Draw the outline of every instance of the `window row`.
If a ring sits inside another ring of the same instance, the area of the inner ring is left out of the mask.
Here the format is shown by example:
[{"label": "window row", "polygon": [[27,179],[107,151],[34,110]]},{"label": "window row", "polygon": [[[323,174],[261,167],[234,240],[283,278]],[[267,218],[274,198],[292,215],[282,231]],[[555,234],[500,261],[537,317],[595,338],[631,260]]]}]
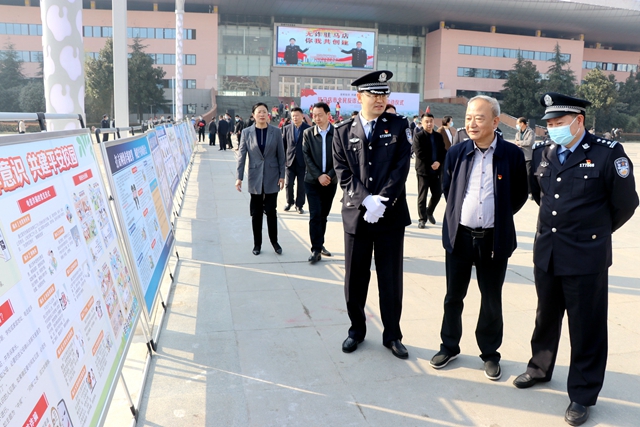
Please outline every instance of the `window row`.
[{"label": "window row", "polygon": [[[194,79],[183,79],[183,88],[188,89],[196,89],[196,80]],[[162,82],[162,88],[168,89],[173,88],[174,88],[175,84],[175,80],[173,79],[163,79]]]},{"label": "window row", "polygon": [[590,61],[583,61],[583,69],[591,69],[598,68],[604,71],[608,71],[637,72],[638,70],[638,64],[623,64],[602,62]]},{"label": "window row", "polygon": [[[458,45],[458,54],[510,58],[518,58],[518,51],[524,59],[546,61],[553,61],[555,57],[555,52],[536,51],[515,49],[488,47],[464,45]],[[571,54],[561,54],[559,55],[563,61],[571,61]]]},{"label": "window row", "polygon": [[[158,28],[136,27],[127,27],[127,37],[130,38],[157,39],[176,39],[176,32],[175,28]],[[83,26],[83,33],[84,37],[112,37],[113,31],[111,26]],[[183,39],[196,40],[196,29],[183,29]]]},{"label": "window row", "polygon": [[42,25],[38,24],[30,24],[8,23],[0,23],[0,35],[33,35],[42,36]]},{"label": "window row", "polygon": [[[13,50],[17,56],[17,60],[19,61],[36,63],[39,62],[43,62],[43,56],[41,51],[25,51]],[[12,51],[2,50],[0,52],[3,57]]]},{"label": "window row", "polygon": [[[160,53],[156,54],[150,52],[149,55],[153,61],[154,64],[159,65],[175,65],[176,61],[176,54],[164,54]],[[196,65],[196,54],[184,54],[184,65]]]},{"label": "window row", "polygon": [[485,69],[462,67],[458,67],[457,72],[457,76],[460,77],[488,78],[489,79],[507,79],[509,71],[499,70]]}]

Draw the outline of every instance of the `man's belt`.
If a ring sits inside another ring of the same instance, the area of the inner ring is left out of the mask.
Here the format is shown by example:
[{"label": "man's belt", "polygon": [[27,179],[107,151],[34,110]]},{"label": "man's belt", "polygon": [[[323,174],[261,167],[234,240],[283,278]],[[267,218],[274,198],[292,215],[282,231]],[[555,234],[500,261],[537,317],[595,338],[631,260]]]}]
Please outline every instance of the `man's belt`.
[{"label": "man's belt", "polygon": [[494,229],[492,228],[472,228],[465,226],[461,224],[460,227],[467,231],[474,239],[480,239],[486,237],[487,237],[492,234]]}]

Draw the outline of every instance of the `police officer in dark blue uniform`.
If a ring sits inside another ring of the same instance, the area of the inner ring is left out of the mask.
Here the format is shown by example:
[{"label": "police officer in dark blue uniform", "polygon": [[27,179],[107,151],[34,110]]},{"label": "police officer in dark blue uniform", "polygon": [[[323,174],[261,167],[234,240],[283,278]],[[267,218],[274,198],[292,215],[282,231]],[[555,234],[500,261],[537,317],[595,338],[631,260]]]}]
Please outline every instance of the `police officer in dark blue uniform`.
[{"label": "police officer in dark blue uniform", "polygon": [[411,223],[406,197],[405,183],[409,173],[411,150],[411,132],[405,117],[385,112],[388,96],[390,92],[388,81],[392,76],[391,71],[378,71],[367,74],[351,83],[357,87],[357,98],[362,107],[358,115],[336,125],[333,143],[333,155],[336,174],[343,191],[342,212],[345,241],[345,296],[351,325],[347,339],[343,342],[342,349],[345,353],[353,352],[366,336],[365,307],[371,272],[372,254],[375,260],[380,302],[381,319],[384,327],[382,342],[397,357],[406,359],[409,355],[401,340],[400,320],[402,305],[403,279],[403,251],[405,227]]},{"label": "police officer in dark blue uniform", "polygon": [[351,50],[341,50],[342,53],[348,54],[352,54],[352,67],[360,68],[364,68],[366,65],[368,57],[367,56],[367,50],[362,48],[362,44],[359,40],[356,44],[356,48],[352,48]]},{"label": "police officer in dark blue uniform", "polygon": [[284,60],[287,65],[298,65],[298,52],[305,53],[309,48],[302,49],[297,45],[295,44],[296,40],[292,37],[290,40],[290,45],[286,46],[284,56]]},{"label": "police officer in dark blue uniform", "polygon": [[537,383],[551,381],[557,354],[563,316],[566,309],[569,320],[571,355],[567,387],[571,403],[565,414],[565,422],[574,426],[583,424],[589,418],[589,407],[595,404],[603,383],[607,358],[608,269],[612,262],[612,234],[631,218],[639,202],[635,187],[632,164],[620,143],[596,137],[585,131],[584,125],[586,108],[591,102],[555,93],[546,93],[540,101],[546,109],[543,119],[547,121],[550,140],[534,145],[531,172],[531,187],[533,198],[540,206],[538,223],[534,247],[534,273],[538,302],[534,332],[531,340],[532,356],[525,372],[513,380],[517,388],[527,388]]}]

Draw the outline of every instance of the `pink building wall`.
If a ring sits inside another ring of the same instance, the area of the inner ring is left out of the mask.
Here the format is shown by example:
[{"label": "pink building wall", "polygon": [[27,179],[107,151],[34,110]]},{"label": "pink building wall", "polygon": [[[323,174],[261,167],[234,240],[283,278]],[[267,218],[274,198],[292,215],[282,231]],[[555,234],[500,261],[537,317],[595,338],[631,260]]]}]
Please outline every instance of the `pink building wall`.
[{"label": "pink building wall", "polygon": [[[585,48],[583,61],[592,61],[599,62],[631,64],[640,65],[640,52],[623,51],[604,49]],[[605,75],[613,74],[618,82],[624,82],[629,77],[630,71],[610,71],[602,70]],[[590,70],[588,69],[581,69],[581,79],[583,79]]]},{"label": "pink building wall", "polygon": [[[456,90],[497,92],[503,89],[504,80],[483,78],[457,77],[457,67],[463,67],[502,70],[510,70],[517,59],[462,54],[458,54],[458,45],[465,45],[549,52],[554,50],[556,43],[560,44],[561,52],[572,55],[569,66],[576,74],[577,79],[581,75],[584,47],[584,41],[512,35],[496,33],[448,29],[444,28],[427,34],[427,41],[424,92],[425,99],[439,98],[456,96]],[[547,61],[532,60],[541,74],[546,73],[551,63]],[[438,66],[431,67],[430,63]]]},{"label": "pink building wall", "polygon": [[[183,79],[196,79],[196,89],[218,89],[218,56],[217,52],[218,40],[218,14],[184,13],[184,29],[196,29],[196,40],[183,39],[183,54],[196,54],[196,65],[185,65],[183,69]],[[127,15],[127,27],[137,27],[175,28],[176,17],[174,12],[129,11]],[[40,8],[36,7],[12,6],[0,6],[0,16],[7,17],[1,21],[28,24],[41,24]],[[13,42],[16,50],[42,51],[42,37],[29,35],[0,35],[0,47],[4,50],[8,41]],[[111,10],[101,10],[83,9],[83,26],[112,26],[112,15]],[[175,54],[175,39],[143,39],[142,43],[147,46],[144,52],[151,53]],[[84,52],[99,52],[104,46],[107,38],[84,37]],[[23,63],[23,73],[29,77],[35,76],[40,67],[38,63]],[[166,71],[165,79],[169,79],[175,76],[175,65],[158,65]],[[128,39],[129,44],[133,41]]]}]

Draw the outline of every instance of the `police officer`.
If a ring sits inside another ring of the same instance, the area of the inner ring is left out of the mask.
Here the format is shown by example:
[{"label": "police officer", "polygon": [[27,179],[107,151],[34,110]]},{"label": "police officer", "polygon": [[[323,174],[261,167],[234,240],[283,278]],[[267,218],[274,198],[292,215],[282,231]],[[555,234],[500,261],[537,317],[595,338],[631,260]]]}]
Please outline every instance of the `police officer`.
[{"label": "police officer", "polygon": [[402,305],[403,279],[403,251],[405,227],[411,223],[406,198],[405,184],[410,168],[411,132],[405,117],[384,112],[390,91],[388,81],[392,76],[391,71],[375,71],[352,82],[357,88],[357,98],[362,107],[360,114],[336,125],[333,143],[334,166],[339,183],[343,190],[342,213],[345,241],[345,294],[348,313],[351,323],[348,336],[341,346],[344,353],[354,352],[366,336],[365,307],[371,273],[370,269],[372,255],[374,251],[379,294],[381,317],[384,328],[382,342],[397,358],[406,359],[409,353],[401,341],[400,321]]},{"label": "police officer", "polygon": [[298,53],[305,53],[309,48],[301,49],[298,45],[294,44],[296,43],[295,37],[290,39],[290,44],[286,47],[284,55],[284,60],[287,65],[298,65]]},{"label": "police officer", "polygon": [[342,53],[348,54],[352,54],[352,67],[361,68],[365,68],[368,58],[366,49],[362,49],[362,42],[358,41],[356,44],[356,48],[352,48],[351,50],[341,50]]},{"label": "police officer", "polygon": [[633,174],[633,166],[620,143],[596,137],[585,131],[584,125],[586,108],[591,102],[555,93],[547,93],[542,98],[550,140],[534,144],[531,172],[531,187],[534,200],[540,205],[538,225],[534,246],[534,275],[538,301],[534,332],[531,340],[532,356],[525,372],[513,380],[517,388],[527,388],[537,383],[551,380],[556,359],[564,311],[568,314],[571,351],[567,390],[571,402],[565,413],[565,421],[572,426],[582,425],[589,418],[589,406],[595,405],[604,380],[607,356],[608,269],[612,262],[612,234],[631,218],[639,202]]}]

